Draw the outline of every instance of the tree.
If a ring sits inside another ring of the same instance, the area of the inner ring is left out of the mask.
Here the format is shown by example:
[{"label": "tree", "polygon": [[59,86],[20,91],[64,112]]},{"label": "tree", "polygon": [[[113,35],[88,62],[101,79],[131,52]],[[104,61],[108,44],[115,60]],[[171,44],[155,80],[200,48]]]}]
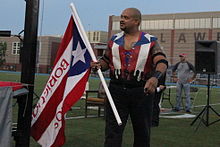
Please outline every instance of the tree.
[{"label": "tree", "polygon": [[6,60],[5,59],[5,54],[7,49],[7,45],[6,42],[0,42],[0,67],[4,64]]}]

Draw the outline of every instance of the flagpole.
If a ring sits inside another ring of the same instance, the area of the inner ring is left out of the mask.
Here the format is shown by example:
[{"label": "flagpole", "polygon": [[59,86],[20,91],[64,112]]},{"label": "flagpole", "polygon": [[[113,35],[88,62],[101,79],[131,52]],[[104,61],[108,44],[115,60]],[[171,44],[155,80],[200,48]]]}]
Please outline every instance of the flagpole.
[{"label": "flagpole", "polygon": [[[82,36],[82,40],[83,40],[86,46],[87,47],[93,61],[96,62],[97,62],[97,60],[92,48],[90,44],[84,29],[77,12],[75,7],[73,3],[70,4],[70,5],[72,12],[72,14],[74,18],[77,27],[81,36]],[[107,85],[103,75],[100,69],[97,71],[103,86],[106,93],[107,97],[109,101],[114,114],[117,121],[118,125],[121,125],[122,124],[121,120],[114,103],[112,97],[110,93]]]}]

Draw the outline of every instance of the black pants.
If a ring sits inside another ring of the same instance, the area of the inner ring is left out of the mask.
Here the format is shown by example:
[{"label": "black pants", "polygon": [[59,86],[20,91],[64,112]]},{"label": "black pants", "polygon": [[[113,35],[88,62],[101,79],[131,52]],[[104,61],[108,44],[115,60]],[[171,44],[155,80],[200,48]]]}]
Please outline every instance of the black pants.
[{"label": "black pants", "polygon": [[[165,88],[161,90],[163,91],[157,92],[155,94],[153,100],[153,107],[152,122],[152,127],[156,127],[159,126],[159,121],[160,109],[159,104],[161,97],[162,93],[165,89]],[[158,88],[160,85],[164,85],[165,87],[166,75],[165,73],[160,80],[159,78],[158,84]]]},{"label": "black pants", "polygon": [[150,128],[151,124],[152,102],[152,95],[145,95],[143,87],[129,88],[122,86],[123,85],[118,86],[110,83],[110,85],[109,89],[113,98],[113,100],[115,104],[120,117],[122,121],[122,125],[120,126],[119,127],[115,118],[112,110],[109,103],[107,103],[106,108],[106,118],[105,139],[105,147],[121,147],[124,128],[125,128],[129,115],[130,115],[131,120],[133,128],[134,136],[134,142],[133,147],[149,147],[150,145]]},{"label": "black pants", "polygon": [[160,109],[159,104],[161,97],[162,92],[158,92],[160,93],[155,93],[155,97],[153,99],[153,107],[152,122],[152,127],[156,127],[159,126],[159,121]]}]

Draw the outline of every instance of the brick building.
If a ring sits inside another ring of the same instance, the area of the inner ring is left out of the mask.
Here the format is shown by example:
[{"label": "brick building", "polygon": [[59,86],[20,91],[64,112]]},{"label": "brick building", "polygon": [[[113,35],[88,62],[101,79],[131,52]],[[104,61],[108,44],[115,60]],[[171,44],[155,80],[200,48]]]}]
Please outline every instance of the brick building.
[{"label": "brick building", "polygon": [[[56,56],[57,50],[59,47],[60,41],[61,43],[62,36],[39,36],[38,39],[37,43],[37,47],[36,72],[41,73],[50,73],[51,70]],[[6,61],[4,65],[0,67],[0,70],[21,71],[20,54],[21,43],[19,38],[14,36],[10,37],[0,37],[0,42],[5,42],[7,46],[5,57]],[[106,48],[107,36],[107,32],[99,31],[95,31],[91,32],[90,30],[90,33],[86,33],[91,35],[87,38],[90,38],[91,45],[94,50],[94,52],[97,57],[102,56],[104,51]]]},{"label": "brick building", "polygon": [[[56,53],[57,50],[61,41],[61,37],[59,36],[40,36],[42,37],[38,37],[37,48],[36,71],[37,72],[43,73],[47,73],[50,72]],[[7,46],[6,55],[5,57],[6,61],[5,63],[0,69],[4,70],[21,71],[20,54],[20,49],[22,45],[19,38],[15,37],[11,36],[13,37],[0,37],[0,42],[6,42]]]},{"label": "brick building", "polygon": [[[160,44],[166,53],[170,64],[172,65],[176,63],[179,59],[178,55],[181,53],[185,53],[188,54],[188,60],[194,64],[195,60],[195,40],[215,40],[220,41],[220,11],[217,12],[208,12],[186,13],[160,14],[148,15],[142,15],[142,22],[140,26],[140,29],[153,35],[158,38]],[[120,16],[109,16],[109,32],[108,37],[120,31]]]},{"label": "brick building", "polygon": [[109,32],[101,31],[88,31],[87,33],[86,31],[88,38],[89,42],[90,42],[92,47],[94,50],[94,52],[97,57],[98,58],[103,55],[104,51],[107,47],[108,33]]}]

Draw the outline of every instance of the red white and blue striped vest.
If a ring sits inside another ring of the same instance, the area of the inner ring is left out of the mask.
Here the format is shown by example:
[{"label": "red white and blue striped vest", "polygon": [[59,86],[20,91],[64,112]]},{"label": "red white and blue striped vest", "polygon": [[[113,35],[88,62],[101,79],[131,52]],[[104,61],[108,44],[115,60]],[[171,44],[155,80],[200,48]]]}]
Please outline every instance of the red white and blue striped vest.
[{"label": "red white and blue striped vest", "polygon": [[125,50],[124,47],[124,32],[120,32],[122,33],[115,34],[111,39],[109,42],[108,46],[110,50],[110,61],[111,61],[109,65],[110,67],[110,73],[111,79],[115,79],[134,80],[138,81],[142,80],[145,81],[148,79],[153,67],[152,64],[152,55],[151,50],[154,45],[157,38],[149,34],[142,32],[141,31],[139,39],[130,50]]}]

